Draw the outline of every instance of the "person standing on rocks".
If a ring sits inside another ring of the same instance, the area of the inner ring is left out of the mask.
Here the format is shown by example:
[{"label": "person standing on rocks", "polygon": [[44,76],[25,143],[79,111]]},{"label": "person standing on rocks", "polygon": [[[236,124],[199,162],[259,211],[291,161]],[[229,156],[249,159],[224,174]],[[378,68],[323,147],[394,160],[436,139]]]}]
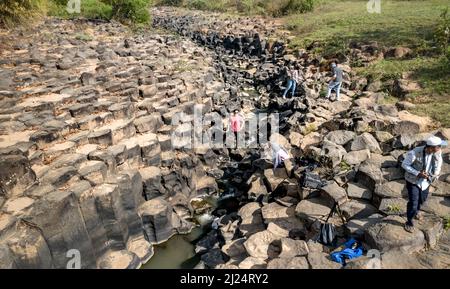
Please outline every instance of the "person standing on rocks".
[{"label": "person standing on rocks", "polygon": [[238,110],[235,110],[233,114],[230,118],[230,127],[232,132],[233,132],[235,140],[235,147],[237,150],[238,146],[238,133],[241,132],[244,127],[245,122],[243,117],[240,115]]},{"label": "person standing on rocks", "polygon": [[433,136],[426,140],[426,145],[417,147],[407,153],[405,158],[402,163],[402,167],[405,171],[406,188],[407,188],[409,200],[407,206],[407,221],[405,224],[405,230],[412,233],[414,230],[413,219],[420,220],[421,216],[419,212],[421,206],[426,200],[428,196],[430,184],[439,176],[442,164],[441,146],[446,145],[446,142],[435,136]]},{"label": "person standing on rocks", "polygon": [[291,65],[291,67],[290,65],[287,73],[288,77],[288,79],[287,86],[283,94],[283,98],[286,98],[286,96],[290,89],[291,91],[292,89],[292,97],[294,97],[297,84],[298,84],[299,78],[299,71]]},{"label": "person standing on rocks", "polygon": [[341,68],[339,68],[335,62],[331,62],[331,68],[333,72],[333,74],[332,81],[329,83],[326,98],[330,99],[331,94],[332,90],[336,90],[336,100],[339,101],[340,97],[340,90],[342,82],[343,74],[343,72]]}]

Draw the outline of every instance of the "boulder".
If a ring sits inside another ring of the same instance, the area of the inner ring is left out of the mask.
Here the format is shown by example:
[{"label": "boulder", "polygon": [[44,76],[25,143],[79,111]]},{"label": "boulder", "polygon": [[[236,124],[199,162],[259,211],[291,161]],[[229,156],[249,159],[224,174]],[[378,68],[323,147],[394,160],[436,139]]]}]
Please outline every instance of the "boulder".
[{"label": "boulder", "polygon": [[271,256],[276,255],[271,246],[274,241],[280,240],[280,236],[275,235],[275,234],[267,230],[264,231],[258,232],[252,235],[244,242],[244,246],[248,254],[253,257],[265,260]]},{"label": "boulder", "polygon": [[357,200],[352,200],[348,202],[347,202],[341,206],[341,210],[346,220],[366,218],[378,212],[377,208],[376,208],[368,202],[367,201]]},{"label": "boulder", "polygon": [[264,259],[250,256],[251,257],[248,257],[238,264],[239,269],[265,269],[267,266],[267,264]]},{"label": "boulder", "polygon": [[407,208],[407,200],[403,198],[383,198],[380,203],[379,208],[379,210],[385,214],[390,215],[400,215],[405,213]]},{"label": "boulder", "polygon": [[359,237],[363,237],[366,229],[376,223],[382,221],[383,217],[381,214],[375,214],[366,218],[356,219],[349,220],[345,225],[346,231],[347,232],[353,236]]},{"label": "boulder", "polygon": [[342,158],[347,154],[346,150],[341,146],[335,144],[327,140],[324,140],[323,143],[322,148],[320,152],[321,157],[327,159],[331,161],[332,167],[334,167],[338,166],[341,162]]},{"label": "boulder", "polygon": [[425,211],[426,212],[434,214],[443,218],[450,216],[450,198],[444,197],[433,196],[429,196],[426,202],[422,205],[421,210]]},{"label": "boulder", "polygon": [[263,220],[260,205],[256,202],[252,202],[245,205],[239,209],[238,214],[242,220],[239,229],[244,235],[244,236],[248,236],[261,231],[265,230],[265,226]]},{"label": "boulder", "polygon": [[325,194],[335,201],[341,204],[345,203],[347,200],[347,195],[345,189],[339,186],[336,182],[332,181],[325,186],[321,188],[321,192]]},{"label": "boulder", "polygon": [[383,253],[392,250],[400,250],[406,252],[415,252],[423,249],[425,245],[425,236],[421,230],[415,230],[411,234],[404,229],[405,220],[398,216],[388,216],[381,221],[367,228],[365,232],[365,237],[366,241],[371,247],[379,250]]},{"label": "boulder", "polygon": [[169,203],[160,198],[156,198],[145,202],[138,208],[138,214],[141,216],[144,230],[147,237],[150,243],[154,244],[158,244],[166,241],[172,236],[176,233],[175,229],[172,224],[172,208]]},{"label": "boulder", "polygon": [[372,192],[367,188],[363,185],[359,183],[354,183],[351,182],[347,183],[347,194],[349,198],[358,199],[371,200],[372,198]]},{"label": "boulder", "polygon": [[356,151],[365,149],[369,149],[371,151],[369,152],[378,153],[382,154],[382,151],[376,139],[369,133],[365,132],[354,139],[351,145],[351,149],[352,151]]},{"label": "boulder", "polygon": [[288,178],[285,168],[278,168],[274,169],[267,169],[264,171],[265,181],[266,179],[268,189],[272,192],[276,190],[279,185],[286,179]]},{"label": "boulder", "polygon": [[289,258],[277,258],[270,260],[268,264],[267,265],[267,269],[309,269],[309,265],[307,259],[304,257],[293,257]]},{"label": "boulder", "polygon": [[335,262],[330,259],[328,254],[327,254],[323,252],[310,252],[307,257],[307,259],[311,267],[311,269],[339,269],[342,267],[341,264]]},{"label": "boulder", "polygon": [[288,207],[281,205],[276,202],[273,202],[261,208],[263,218],[266,224],[271,225],[276,225],[277,228],[276,231],[283,235],[289,235],[289,231],[298,230],[305,228],[303,224],[295,215],[295,206]]},{"label": "boulder", "polygon": [[288,238],[283,238],[279,241],[281,242],[281,251],[279,255],[277,256],[280,258],[291,258],[299,256],[306,256],[309,252],[308,246],[307,245],[305,241],[301,240],[295,240]]},{"label": "boulder", "polygon": [[308,199],[304,199],[298,203],[295,209],[295,213],[297,217],[301,219],[312,223],[313,222],[318,219],[321,219],[329,214],[331,210],[331,206],[329,200],[322,198],[312,198]]},{"label": "boulder", "polygon": [[406,197],[408,196],[406,188],[406,182],[403,180],[399,181],[394,181],[388,182],[381,184],[376,185],[374,193],[378,196],[382,198],[399,198]]},{"label": "boulder", "polygon": [[358,165],[370,158],[370,150],[368,149],[362,149],[364,150],[351,151],[343,156],[343,161],[348,164],[351,165]]},{"label": "boulder", "polygon": [[356,133],[352,131],[338,130],[335,131],[332,131],[328,133],[325,137],[325,139],[335,144],[344,146],[345,145],[356,138]]},{"label": "boulder", "polygon": [[138,269],[141,265],[140,259],[135,254],[130,252],[126,250],[121,250],[119,251],[113,251],[108,253],[99,260],[98,268],[103,269]]}]

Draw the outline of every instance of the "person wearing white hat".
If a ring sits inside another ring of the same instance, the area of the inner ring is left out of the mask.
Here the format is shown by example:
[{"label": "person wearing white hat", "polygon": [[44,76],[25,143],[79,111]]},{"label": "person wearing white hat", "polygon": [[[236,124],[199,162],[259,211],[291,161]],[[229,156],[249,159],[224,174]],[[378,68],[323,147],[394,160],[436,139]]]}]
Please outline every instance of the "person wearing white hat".
[{"label": "person wearing white hat", "polygon": [[447,143],[436,136],[428,138],[425,146],[419,146],[408,152],[405,157],[402,163],[402,167],[405,171],[405,177],[409,200],[407,206],[407,221],[405,224],[405,230],[412,233],[414,230],[413,219],[418,219],[419,221],[421,217],[419,211],[422,204],[427,200],[430,185],[439,175],[441,170],[442,164],[441,146],[447,145]]}]

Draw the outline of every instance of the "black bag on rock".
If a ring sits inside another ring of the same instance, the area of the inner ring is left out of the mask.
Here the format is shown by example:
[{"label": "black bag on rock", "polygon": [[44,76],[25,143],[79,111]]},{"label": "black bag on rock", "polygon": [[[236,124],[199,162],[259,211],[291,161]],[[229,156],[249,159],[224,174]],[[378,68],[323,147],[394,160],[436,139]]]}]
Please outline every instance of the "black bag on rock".
[{"label": "black bag on rock", "polygon": [[326,223],[321,224],[321,225],[317,241],[322,244],[327,246],[331,245],[335,245],[336,235],[336,229],[334,225],[330,223],[328,223],[329,218],[333,215],[336,210],[344,223],[345,223],[345,220],[342,215],[341,211],[337,202],[335,202],[325,222]]}]

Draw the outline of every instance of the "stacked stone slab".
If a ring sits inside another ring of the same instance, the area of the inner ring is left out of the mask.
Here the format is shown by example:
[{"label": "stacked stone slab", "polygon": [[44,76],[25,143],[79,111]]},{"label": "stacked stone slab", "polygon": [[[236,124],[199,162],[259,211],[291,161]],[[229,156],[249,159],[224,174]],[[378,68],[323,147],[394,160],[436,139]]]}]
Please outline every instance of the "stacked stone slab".
[{"label": "stacked stone slab", "polygon": [[[174,150],[171,143],[172,119],[180,113],[192,114],[195,104],[203,104],[205,113],[212,108],[207,106],[209,97],[205,93],[206,81],[215,87],[215,93],[223,93],[221,82],[216,80],[211,65],[212,61],[209,54],[189,41],[175,41],[173,36],[151,34],[128,36],[125,27],[116,23],[49,20],[16,38],[25,43],[20,49],[14,46],[2,52],[1,72],[8,72],[0,90],[0,164],[2,168],[0,174],[0,263],[2,268],[65,268],[69,262],[68,252],[73,249],[80,251],[81,268],[135,268],[148,261],[153,254],[153,244],[164,242],[174,234],[189,232],[195,225],[190,221],[189,200],[199,194],[214,193],[217,188],[214,179],[206,176],[207,167],[192,151]],[[89,33],[93,40],[82,40],[80,35]],[[191,117],[182,120],[186,123],[193,122]],[[11,32],[10,36],[18,35],[19,30]]]}]

